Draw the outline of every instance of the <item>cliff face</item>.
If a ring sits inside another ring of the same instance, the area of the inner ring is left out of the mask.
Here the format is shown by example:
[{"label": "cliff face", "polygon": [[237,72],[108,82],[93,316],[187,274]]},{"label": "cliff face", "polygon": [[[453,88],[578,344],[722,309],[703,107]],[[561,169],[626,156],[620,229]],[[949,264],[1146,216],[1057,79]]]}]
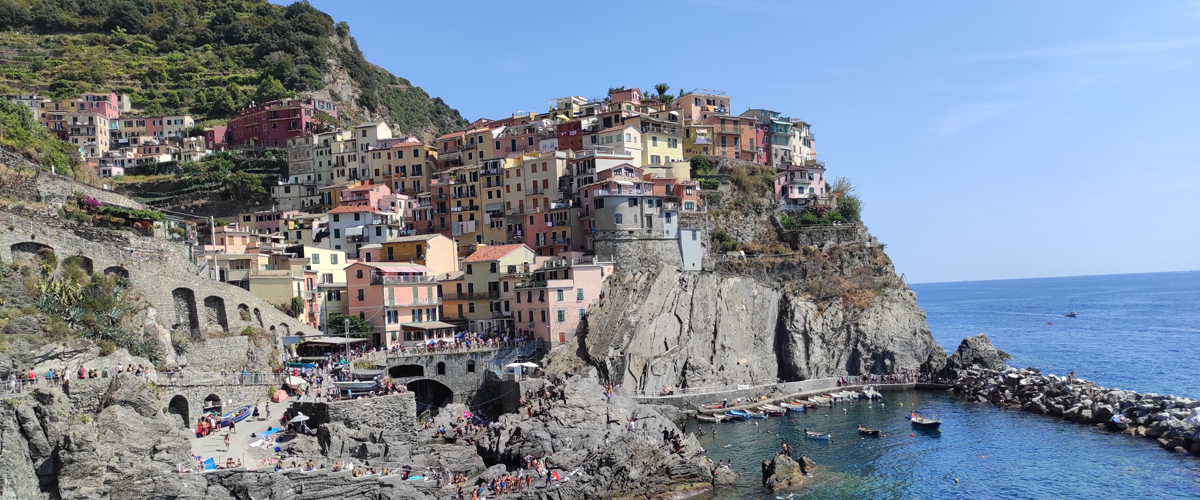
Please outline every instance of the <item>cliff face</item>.
[{"label": "cliff face", "polygon": [[945,352],[936,345],[914,293],[898,279],[880,244],[861,229],[801,237],[800,250],[791,255],[709,260],[702,272],[685,272],[671,266],[631,266],[629,275],[616,274],[610,281],[599,304],[589,312],[587,331],[583,338],[585,357],[617,382],[640,391],[655,393],[664,385],[682,388],[724,388],[737,384],[751,385],[834,376],[939,369],[945,362]]}]

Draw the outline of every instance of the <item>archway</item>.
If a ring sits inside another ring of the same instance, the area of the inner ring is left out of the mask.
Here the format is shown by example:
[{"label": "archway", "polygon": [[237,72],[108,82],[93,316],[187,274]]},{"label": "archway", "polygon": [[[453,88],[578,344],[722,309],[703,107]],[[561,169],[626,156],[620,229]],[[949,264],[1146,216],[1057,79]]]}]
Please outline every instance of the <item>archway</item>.
[{"label": "archway", "polygon": [[23,242],[14,244],[10,246],[11,256],[13,262],[21,262],[29,264],[36,262],[43,253],[49,254],[54,252],[53,248],[47,245],[35,242]]},{"label": "archway", "polygon": [[88,257],[80,255],[73,255],[75,256],[70,256],[64,259],[64,265],[74,265],[89,275],[93,273],[94,267],[92,259]]},{"label": "archway", "polygon": [[257,321],[258,325],[259,328],[265,327],[261,316],[260,310],[258,308],[254,308],[253,312],[255,320]]},{"label": "archway", "polygon": [[176,395],[169,401],[168,408],[169,413],[178,415],[182,422],[184,429],[189,428],[192,422],[188,410],[188,400],[182,395]]},{"label": "archway", "polygon": [[407,384],[408,389],[415,393],[417,404],[417,413],[419,414],[429,408],[434,407],[438,408],[443,407],[453,402],[454,393],[449,387],[435,380],[429,379],[420,379]]},{"label": "archway", "polygon": [[237,308],[239,317],[242,321],[249,324],[252,319],[249,308],[246,304],[238,304]]},{"label": "archway", "polygon": [[129,272],[124,268],[120,266],[112,266],[104,269],[104,274],[114,276],[123,281],[128,280],[129,276]]},{"label": "archway", "polygon": [[198,335],[200,326],[194,291],[190,289],[181,287],[172,291],[176,320],[174,327],[179,328],[185,328],[193,335]]},{"label": "archway", "polygon": [[203,410],[207,413],[212,412],[221,413],[222,407],[222,400],[217,394],[210,394],[205,398]]},{"label": "archway", "polygon": [[284,336],[290,336],[291,334],[289,325],[285,323],[281,323],[279,326],[279,330],[281,335]]},{"label": "archway", "polygon": [[446,364],[443,362],[438,362],[436,369],[437,375],[445,375],[446,373]]},{"label": "archway", "polygon": [[224,299],[217,296],[209,296],[204,299],[205,319],[205,326],[210,327],[218,328],[223,331],[229,331],[228,322],[225,307]]},{"label": "archway", "polygon": [[389,368],[388,373],[393,378],[418,377],[424,376],[424,367],[421,365],[400,365]]}]

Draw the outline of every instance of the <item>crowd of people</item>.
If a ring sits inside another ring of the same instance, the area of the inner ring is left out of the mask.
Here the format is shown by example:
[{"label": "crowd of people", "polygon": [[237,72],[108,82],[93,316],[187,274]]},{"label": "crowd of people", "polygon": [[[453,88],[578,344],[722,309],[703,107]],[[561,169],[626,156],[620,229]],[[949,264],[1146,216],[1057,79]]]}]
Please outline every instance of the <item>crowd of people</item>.
[{"label": "crowd of people", "polygon": [[115,368],[111,369],[107,366],[99,368],[88,368],[81,365],[74,369],[64,367],[60,369],[51,368],[42,373],[38,373],[34,368],[29,368],[26,372],[24,377],[19,377],[16,372],[11,372],[5,385],[11,393],[27,389],[27,386],[37,385],[43,382],[50,385],[61,385],[64,381],[73,380],[108,378],[120,373],[129,373],[139,378],[146,378],[150,373],[150,369],[141,365],[130,364],[126,365],[122,362],[118,362]]}]

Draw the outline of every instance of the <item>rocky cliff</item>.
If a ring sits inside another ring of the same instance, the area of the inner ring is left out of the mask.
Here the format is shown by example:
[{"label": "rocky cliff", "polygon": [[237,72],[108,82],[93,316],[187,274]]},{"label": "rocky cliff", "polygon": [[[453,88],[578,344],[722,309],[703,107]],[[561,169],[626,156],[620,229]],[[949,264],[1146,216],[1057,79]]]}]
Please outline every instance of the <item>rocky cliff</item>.
[{"label": "rocky cliff", "polygon": [[653,394],[665,386],[692,389],[764,384],[834,376],[941,370],[947,355],[935,342],[914,294],[897,274],[883,247],[860,222],[835,225],[800,226],[797,213],[784,211],[770,199],[770,175],[759,166],[719,159],[717,170],[730,176],[733,181],[703,193],[708,212],[681,216],[680,225],[703,229],[710,239],[701,271],[682,271],[649,251],[639,252],[636,241],[618,249],[617,273],[608,280],[600,302],[589,311],[586,329],[581,335],[580,355],[617,383]]}]

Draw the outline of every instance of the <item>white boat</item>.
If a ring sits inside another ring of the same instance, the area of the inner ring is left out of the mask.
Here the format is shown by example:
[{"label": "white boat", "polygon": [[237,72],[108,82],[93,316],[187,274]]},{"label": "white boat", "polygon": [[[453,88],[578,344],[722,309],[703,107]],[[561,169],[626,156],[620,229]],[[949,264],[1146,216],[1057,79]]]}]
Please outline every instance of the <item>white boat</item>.
[{"label": "white boat", "polygon": [[804,429],[806,438],[818,440],[830,440],[830,434],[813,431],[809,431],[806,429]]}]

